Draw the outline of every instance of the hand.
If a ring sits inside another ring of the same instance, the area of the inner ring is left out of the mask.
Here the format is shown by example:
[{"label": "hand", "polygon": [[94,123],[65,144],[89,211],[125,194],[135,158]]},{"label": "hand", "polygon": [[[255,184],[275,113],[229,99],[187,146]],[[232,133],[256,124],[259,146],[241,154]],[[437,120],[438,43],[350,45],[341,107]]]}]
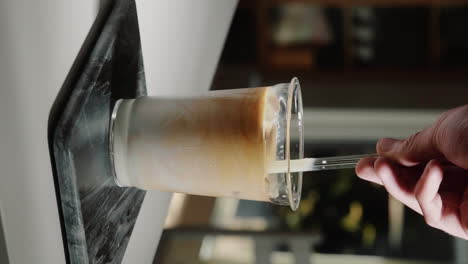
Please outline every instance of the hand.
[{"label": "hand", "polygon": [[468,105],[447,111],[430,127],[404,140],[397,140],[386,138],[379,140],[376,147],[380,158],[364,158],[356,165],[356,174],[361,178],[384,186],[391,195],[415,211],[423,215],[427,224],[461,238],[468,239]]}]

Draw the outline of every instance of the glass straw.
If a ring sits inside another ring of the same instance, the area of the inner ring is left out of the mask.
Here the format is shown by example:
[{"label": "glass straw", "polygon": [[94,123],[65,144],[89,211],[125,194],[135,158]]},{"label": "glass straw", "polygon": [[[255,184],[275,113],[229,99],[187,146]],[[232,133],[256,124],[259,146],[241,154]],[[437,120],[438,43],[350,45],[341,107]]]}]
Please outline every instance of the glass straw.
[{"label": "glass straw", "polygon": [[[290,167],[289,172],[297,172],[314,171],[329,170],[350,168],[354,168],[360,159],[367,157],[378,157],[378,154],[366,154],[364,155],[354,155],[331,157],[313,158],[309,158],[290,160]],[[280,161],[276,161],[272,163],[269,169],[269,173],[283,173],[288,172],[288,160],[282,160]]]}]

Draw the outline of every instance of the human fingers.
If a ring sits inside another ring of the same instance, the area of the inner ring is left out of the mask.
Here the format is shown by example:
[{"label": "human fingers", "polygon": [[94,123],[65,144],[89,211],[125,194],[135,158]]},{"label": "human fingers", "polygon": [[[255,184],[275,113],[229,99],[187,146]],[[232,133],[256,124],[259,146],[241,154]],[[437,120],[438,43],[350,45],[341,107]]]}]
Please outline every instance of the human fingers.
[{"label": "human fingers", "polygon": [[441,193],[445,199],[447,193],[457,194],[457,198],[453,201],[460,202],[464,191],[466,186],[468,186],[468,170],[459,167],[452,164],[447,164],[442,161],[438,160],[438,164],[440,165],[443,170],[444,177],[439,189],[439,193]]},{"label": "human fingers", "polygon": [[384,185],[383,184],[381,180],[377,175],[374,168],[374,164],[377,159],[372,157],[368,157],[361,159],[356,166],[355,171],[358,177],[364,180],[372,182],[380,185]]},{"label": "human fingers", "polygon": [[467,239],[468,238],[462,224],[458,203],[452,203],[447,200],[451,198],[455,200],[456,192],[449,193],[449,196],[442,197],[442,193],[440,191],[442,181],[447,177],[452,177],[449,170],[445,170],[442,164],[436,160],[431,160],[427,165],[415,188],[415,196],[419,204],[426,222],[430,226],[442,230],[452,235]]},{"label": "human fingers", "polygon": [[423,213],[414,195],[414,189],[421,172],[420,168],[416,167],[404,167],[387,158],[378,158],[374,164],[374,168],[377,175],[381,180],[387,191],[395,198],[413,210],[421,214]]},{"label": "human fingers", "polygon": [[434,140],[447,160],[461,168],[468,169],[468,105],[467,105],[450,110],[444,113],[438,122],[437,131],[434,136]]},{"label": "human fingers", "polygon": [[468,188],[465,189],[463,196],[462,201],[459,208],[460,212],[460,220],[465,236],[467,236],[468,238]]},{"label": "human fingers", "polygon": [[377,151],[379,155],[392,159],[405,166],[412,166],[443,156],[435,143],[433,139],[435,131],[434,127],[430,127],[412,135],[406,139],[402,140],[398,140],[390,138],[384,138],[379,140],[377,144]]},{"label": "human fingers", "polygon": [[377,152],[382,156],[392,159],[405,166],[413,166],[417,164],[428,162],[433,159],[446,159],[461,168],[468,169],[468,105],[446,111],[433,125],[415,134],[404,140],[399,140],[388,138],[381,139],[377,144]]},{"label": "human fingers", "polygon": [[435,160],[431,160],[426,166],[424,171],[421,177],[417,183],[414,190],[416,199],[421,209],[426,222],[430,226],[438,228],[441,220],[442,214],[442,206],[443,206],[441,197],[438,191],[441,183],[443,179],[443,172],[441,167],[439,163]]}]

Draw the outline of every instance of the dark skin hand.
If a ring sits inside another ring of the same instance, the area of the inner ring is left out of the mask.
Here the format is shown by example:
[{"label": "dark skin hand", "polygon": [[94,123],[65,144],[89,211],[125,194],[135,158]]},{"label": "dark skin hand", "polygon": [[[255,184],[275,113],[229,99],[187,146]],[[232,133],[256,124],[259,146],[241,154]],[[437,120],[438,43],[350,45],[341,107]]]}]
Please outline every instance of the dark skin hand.
[{"label": "dark skin hand", "polygon": [[468,104],[445,112],[433,125],[419,132],[404,140],[397,140],[388,138],[380,139],[377,145],[378,158],[364,158],[356,165],[356,174],[363,179],[384,186],[392,196],[423,216],[427,224],[450,234],[468,240]]}]

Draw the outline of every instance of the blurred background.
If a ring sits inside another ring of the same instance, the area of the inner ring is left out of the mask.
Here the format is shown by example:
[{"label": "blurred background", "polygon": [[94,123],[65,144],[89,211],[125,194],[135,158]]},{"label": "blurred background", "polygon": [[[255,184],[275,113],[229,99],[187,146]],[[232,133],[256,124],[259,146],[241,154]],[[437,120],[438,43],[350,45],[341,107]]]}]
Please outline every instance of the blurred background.
[{"label": "blurred background", "polygon": [[[272,85],[289,81],[295,75],[301,82],[304,106],[305,140],[305,156],[313,157],[373,153],[377,139],[383,137],[403,138],[431,124],[443,110],[465,104],[468,97],[468,1],[458,0],[439,1],[429,0],[262,0],[256,1],[240,0],[225,45],[212,86],[214,90]],[[213,198],[174,194],[164,231],[154,263],[408,263],[468,263],[468,244],[427,226],[421,217],[388,196],[383,188],[359,180],[351,169],[310,173],[304,175],[302,202],[298,211],[293,212],[288,208],[265,203],[223,198]]]}]

